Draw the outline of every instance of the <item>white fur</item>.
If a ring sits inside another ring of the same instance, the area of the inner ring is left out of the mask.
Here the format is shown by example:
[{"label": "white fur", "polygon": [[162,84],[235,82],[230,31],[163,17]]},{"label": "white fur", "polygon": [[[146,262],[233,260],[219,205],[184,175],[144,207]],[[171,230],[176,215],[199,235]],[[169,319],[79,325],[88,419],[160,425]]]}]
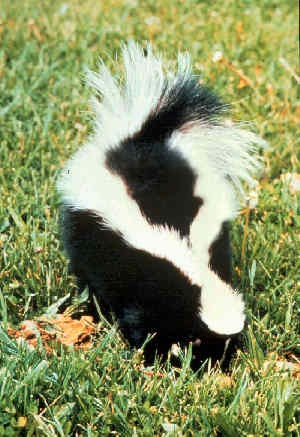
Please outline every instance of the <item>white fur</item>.
[{"label": "white fur", "polygon": [[200,314],[201,318],[207,325],[209,329],[219,334],[229,335],[241,332],[245,324],[244,303],[241,295],[236,291],[232,289],[229,285],[224,283],[215,273],[208,269],[205,279],[202,284],[201,295],[201,307]]},{"label": "white fur", "polygon": [[224,178],[228,178],[232,183],[236,187],[243,193],[241,182],[244,181],[251,185],[254,183],[253,176],[257,171],[260,166],[260,161],[256,153],[257,149],[256,145],[266,147],[266,142],[252,132],[243,129],[237,124],[227,121],[222,124],[212,125],[199,121],[199,123],[193,123],[189,126],[183,126],[180,130],[175,131],[169,143],[171,148],[175,148],[180,150],[188,160],[199,172],[203,171],[202,159],[212,169]]},{"label": "white fur", "polygon": [[150,44],[147,48],[148,55],[144,56],[142,48],[138,45],[132,42],[128,46],[124,46],[122,51],[125,71],[125,84],[122,91],[104,64],[101,62],[99,74],[90,72],[87,79],[90,84],[101,96],[101,102],[94,98],[93,103],[96,118],[96,137],[101,143],[102,147],[107,148],[115,146],[122,140],[138,131],[150,113],[157,105],[159,101],[163,90],[164,82],[164,75],[162,69],[162,62],[160,58],[153,55]]},{"label": "white fur", "polygon": [[174,132],[169,142],[169,147],[179,151],[187,160],[198,176],[195,188],[194,195],[202,198],[204,203],[193,222],[190,231],[190,240],[194,252],[203,259],[203,253],[207,253],[207,262],[209,257],[209,249],[212,243],[218,236],[223,222],[233,219],[238,212],[239,204],[235,187],[244,193],[240,182],[244,180],[250,184],[254,183],[252,176],[259,166],[259,161],[254,153],[254,142],[264,144],[256,135],[236,127],[214,126],[194,123],[190,126]]},{"label": "white fur", "polygon": [[[234,185],[241,189],[241,181],[251,182],[251,173],[259,166],[253,154],[253,142],[260,142],[256,136],[241,129],[227,125],[211,126],[200,121],[192,123],[175,132],[170,139],[168,146],[179,151],[187,160],[198,176],[194,194],[205,200],[191,226],[190,239],[181,238],[178,232],[165,226],[153,226],[143,217],[137,204],[128,194],[123,181],[105,168],[105,151],[116,146],[124,139],[138,131],[150,113],[162,103],[161,97],[165,79],[160,58],[153,55],[149,45],[147,58],[138,45],[131,43],[123,49],[125,72],[125,84],[122,91],[103,63],[99,74],[90,73],[89,82],[102,97],[102,101],[94,100],[96,132],[87,144],[81,148],[67,164],[58,183],[64,204],[76,209],[90,209],[104,219],[106,226],[120,233],[123,239],[131,246],[149,252],[155,256],[166,259],[175,265],[192,283],[202,287],[201,300],[201,317],[211,330],[223,334],[231,334],[241,331],[244,325],[245,316],[242,296],[222,281],[208,268],[209,247],[216,238],[224,221],[232,219],[236,213],[238,206]],[[168,85],[169,89],[180,78],[187,77],[191,74],[190,60],[187,55],[179,55],[177,75],[167,71]]]}]

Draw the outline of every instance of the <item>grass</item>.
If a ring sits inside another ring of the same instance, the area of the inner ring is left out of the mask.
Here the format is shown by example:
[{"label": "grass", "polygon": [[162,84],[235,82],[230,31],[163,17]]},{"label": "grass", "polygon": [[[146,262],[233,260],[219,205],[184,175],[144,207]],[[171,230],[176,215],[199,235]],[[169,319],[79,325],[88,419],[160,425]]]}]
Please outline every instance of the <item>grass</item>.
[{"label": "grass", "polygon": [[[297,198],[282,175],[299,171],[299,127],[300,109],[295,78],[279,60],[284,59],[295,72],[297,61],[297,4],[295,0],[227,1],[212,3],[193,0],[179,1],[130,0],[82,1],[63,2],[59,0],[25,0],[21,2],[3,0],[0,15],[0,316],[0,435],[57,436],[77,435],[164,436],[299,436],[299,383],[292,374],[275,366],[277,358],[291,360],[299,353],[299,315],[296,301],[299,296],[299,218],[297,214]],[[151,375],[141,371],[142,357],[141,352],[131,350],[123,343],[115,328],[101,322],[99,336],[92,351],[84,352],[57,347],[50,357],[42,347],[32,351],[8,337],[6,327],[43,313],[47,307],[69,293],[76,297],[74,279],[69,275],[59,234],[58,219],[59,202],[55,189],[55,180],[63,163],[87,137],[91,129],[89,110],[89,90],[82,84],[85,68],[95,68],[99,54],[110,64],[112,55],[119,47],[120,42],[129,38],[143,41],[149,40],[170,59],[175,59],[178,49],[191,51],[196,72],[232,105],[232,117],[236,120],[248,120],[270,146],[265,152],[265,170],[258,183],[259,199],[257,206],[242,213],[233,224],[234,285],[245,292],[250,325],[245,335],[245,347],[233,361],[230,377],[214,369],[193,374],[189,368],[189,350],[184,357],[182,370],[156,363]],[[222,51],[223,61],[213,62],[215,51]]]}]

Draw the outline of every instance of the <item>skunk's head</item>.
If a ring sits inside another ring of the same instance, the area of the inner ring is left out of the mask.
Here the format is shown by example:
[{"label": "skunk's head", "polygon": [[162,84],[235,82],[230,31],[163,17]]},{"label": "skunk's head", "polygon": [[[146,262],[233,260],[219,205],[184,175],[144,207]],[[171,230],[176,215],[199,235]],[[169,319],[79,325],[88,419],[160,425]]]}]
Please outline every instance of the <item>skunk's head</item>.
[{"label": "skunk's head", "polygon": [[[138,347],[144,342],[148,333],[155,335],[145,348],[146,359],[151,361],[155,354],[167,356],[173,345],[177,344],[183,348],[191,344],[193,349],[193,366],[200,365],[207,358],[225,362],[239,339],[245,323],[244,305],[241,295],[233,291],[231,287],[220,280],[216,274],[209,269],[205,273],[202,285],[195,283],[192,278],[169,261],[142,251],[136,252],[129,248],[126,252],[128,257],[132,259],[136,256],[134,268],[130,262],[125,262],[129,268],[128,275],[133,274],[132,286],[133,296],[128,297],[123,301],[113,302],[113,307],[123,333],[130,343]],[[134,269],[136,265],[145,269],[145,276],[141,274]],[[145,278],[140,284],[140,276]],[[114,288],[118,287],[117,283]]]},{"label": "skunk's head", "polygon": [[230,250],[226,223],[235,216],[237,209],[236,189],[242,192],[241,181],[252,182],[251,174],[257,167],[253,144],[260,141],[256,136],[237,127],[219,120],[223,106],[211,91],[201,85],[191,72],[190,61],[187,55],[179,55],[177,72],[164,71],[161,59],[153,54],[149,46],[146,56],[138,45],[131,43],[123,49],[125,73],[125,85],[120,87],[103,64],[99,74],[89,74],[89,81],[101,98],[94,100],[96,132],[67,164],[59,182],[65,211],[64,228],[65,242],[73,270],[83,284],[87,284],[107,310],[115,314],[126,337],[137,346],[142,344],[148,333],[156,334],[152,342],[153,349],[163,353],[175,343],[183,344],[194,343],[195,357],[200,360],[209,356],[222,359],[244,327],[245,320],[243,297],[230,286]]}]

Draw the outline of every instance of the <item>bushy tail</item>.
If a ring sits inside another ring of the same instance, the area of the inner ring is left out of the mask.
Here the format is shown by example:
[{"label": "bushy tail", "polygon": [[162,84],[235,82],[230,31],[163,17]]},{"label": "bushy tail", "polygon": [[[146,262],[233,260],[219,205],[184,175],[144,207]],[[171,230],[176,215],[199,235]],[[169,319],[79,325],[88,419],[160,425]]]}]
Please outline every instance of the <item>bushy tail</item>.
[{"label": "bushy tail", "polygon": [[115,147],[125,140],[132,139],[141,144],[167,143],[169,147],[184,148],[186,143],[192,143],[196,153],[200,156],[204,154],[215,169],[231,179],[241,189],[241,179],[251,183],[253,174],[259,165],[259,161],[255,155],[255,144],[265,145],[263,141],[255,135],[233,124],[229,125],[220,121],[220,116],[225,107],[211,90],[199,84],[199,79],[192,74],[190,58],[188,54],[179,54],[177,71],[164,70],[161,58],[153,54],[150,44],[144,51],[137,43],[131,42],[122,47],[125,80],[123,84],[118,83],[101,60],[99,73],[88,72],[88,82],[95,89],[96,95],[93,101],[95,116],[97,140],[105,150]]}]

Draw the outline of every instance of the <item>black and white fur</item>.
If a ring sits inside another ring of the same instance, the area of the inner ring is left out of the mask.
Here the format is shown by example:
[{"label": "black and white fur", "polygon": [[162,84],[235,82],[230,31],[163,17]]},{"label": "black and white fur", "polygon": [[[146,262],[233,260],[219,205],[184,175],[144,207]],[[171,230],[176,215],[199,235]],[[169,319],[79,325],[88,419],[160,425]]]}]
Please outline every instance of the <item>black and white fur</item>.
[{"label": "black and white fur", "polygon": [[95,114],[95,132],[89,140],[67,163],[58,183],[63,203],[63,223],[65,244],[72,268],[82,288],[88,284],[89,290],[99,299],[104,315],[114,314],[123,333],[130,343],[138,347],[144,342],[148,334],[156,334],[148,346],[148,352],[166,354],[173,343],[186,344],[194,341],[196,358],[199,362],[208,357],[221,360],[227,348],[228,355],[245,324],[244,304],[242,295],[231,287],[231,259],[228,222],[234,218],[238,210],[237,191],[242,192],[241,181],[252,182],[251,175],[258,165],[253,144],[261,142],[254,134],[219,120],[223,107],[218,98],[192,75],[189,55],[179,55],[177,73],[163,69],[161,58],[153,54],[149,45],[146,54],[136,43],[130,43],[122,50],[125,70],[125,81],[123,85],[118,84],[102,63],[99,74],[89,73],[89,82],[101,99],[95,98],[93,102]]}]

